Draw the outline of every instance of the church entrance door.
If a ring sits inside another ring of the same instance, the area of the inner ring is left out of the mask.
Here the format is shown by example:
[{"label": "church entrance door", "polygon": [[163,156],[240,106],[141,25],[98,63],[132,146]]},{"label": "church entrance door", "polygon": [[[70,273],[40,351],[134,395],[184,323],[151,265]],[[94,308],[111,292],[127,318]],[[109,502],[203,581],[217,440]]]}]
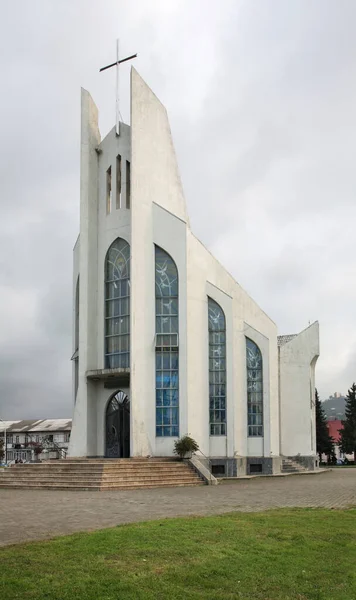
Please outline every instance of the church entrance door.
[{"label": "church entrance door", "polygon": [[118,391],[110,398],[106,411],[106,445],[105,456],[108,458],[128,458],[130,455],[130,402],[128,396],[122,391]]}]

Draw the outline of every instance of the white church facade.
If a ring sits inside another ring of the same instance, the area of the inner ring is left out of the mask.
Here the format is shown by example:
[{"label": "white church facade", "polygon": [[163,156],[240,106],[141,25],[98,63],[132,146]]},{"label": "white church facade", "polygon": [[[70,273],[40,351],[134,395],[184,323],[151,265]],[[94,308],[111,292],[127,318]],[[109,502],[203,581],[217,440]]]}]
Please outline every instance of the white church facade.
[{"label": "white church facade", "polygon": [[191,231],[166,110],[136,71],[131,69],[131,126],[120,123],[119,136],[115,128],[101,141],[97,109],[88,92],[82,89],[80,220],[80,234],[74,249],[73,300],[73,383],[74,413],[69,455],[84,457],[107,457],[172,456],[175,439],[190,434],[218,473],[228,476],[280,472],[283,457],[294,457],[312,470],[317,465],[315,432],[314,373],[319,350],[318,322],[294,336],[278,336],[277,327],[194,235]]}]

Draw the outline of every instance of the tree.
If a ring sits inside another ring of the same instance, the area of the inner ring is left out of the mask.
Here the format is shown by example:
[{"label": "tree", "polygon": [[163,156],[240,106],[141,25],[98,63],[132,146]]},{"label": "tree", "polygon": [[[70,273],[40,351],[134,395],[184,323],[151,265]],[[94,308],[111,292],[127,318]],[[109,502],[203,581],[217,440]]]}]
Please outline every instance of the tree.
[{"label": "tree", "polygon": [[356,465],[356,385],[354,382],[346,395],[345,414],[345,420],[342,422],[344,427],[340,431],[341,436],[340,445],[342,451],[348,454],[353,453],[354,457],[354,462]]},{"label": "tree", "polygon": [[326,454],[330,460],[334,454],[333,438],[329,434],[327,423],[327,419],[324,412],[321,401],[320,401],[317,389],[315,389],[315,398],[316,420],[316,434],[317,452],[319,456],[320,463],[321,461],[322,454]]}]

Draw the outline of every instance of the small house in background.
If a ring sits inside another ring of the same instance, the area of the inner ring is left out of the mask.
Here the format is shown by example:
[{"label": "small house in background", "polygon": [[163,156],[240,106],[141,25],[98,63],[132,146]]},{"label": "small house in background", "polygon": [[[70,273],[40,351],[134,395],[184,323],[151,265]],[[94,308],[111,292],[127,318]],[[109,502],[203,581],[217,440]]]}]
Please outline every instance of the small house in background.
[{"label": "small house in background", "polygon": [[327,423],[329,434],[334,440],[334,448],[336,459],[339,460],[346,458],[349,460],[353,460],[353,454],[345,454],[341,451],[340,446],[340,442],[341,436],[340,431],[343,427],[342,421],[339,419],[329,419]]},{"label": "small house in background", "polygon": [[4,450],[6,447],[6,455],[5,459],[9,462],[13,460],[30,461],[35,459],[36,457],[42,460],[51,459],[65,458],[68,448],[72,424],[72,419],[47,419],[45,420],[0,421],[0,440],[4,440]]}]

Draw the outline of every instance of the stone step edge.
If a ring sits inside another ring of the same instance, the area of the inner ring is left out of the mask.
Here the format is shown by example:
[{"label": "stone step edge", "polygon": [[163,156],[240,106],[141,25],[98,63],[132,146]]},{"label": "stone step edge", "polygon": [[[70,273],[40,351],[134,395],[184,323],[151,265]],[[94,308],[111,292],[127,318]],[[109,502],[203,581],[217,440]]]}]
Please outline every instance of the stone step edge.
[{"label": "stone step edge", "polygon": [[7,479],[11,480],[22,479],[41,479],[45,478],[53,480],[64,478],[73,480],[93,479],[101,480],[112,479],[120,479],[124,480],[133,477],[137,479],[158,478],[163,480],[167,478],[177,478],[189,476],[199,476],[199,474],[193,471],[185,471],[178,473],[167,473],[163,475],[160,473],[107,473],[103,474],[99,473],[86,473],[88,474],[78,473],[74,474],[68,473],[37,473],[30,474],[26,473],[16,474],[4,474],[0,473],[0,481]]},{"label": "stone step edge", "polygon": [[83,490],[115,490],[144,489],[164,487],[169,487],[200,486],[207,485],[202,481],[184,482],[176,481],[178,482],[163,483],[165,482],[149,483],[148,485],[136,484],[138,485],[133,484],[126,486],[117,485],[107,486],[103,485],[99,486],[81,485],[74,486],[58,485],[59,486],[29,484],[21,485],[17,484],[13,485],[0,484],[0,489],[35,489],[58,490]]},{"label": "stone step edge", "polygon": [[68,459],[64,460],[45,460],[41,462],[23,463],[24,464],[33,466],[46,465],[74,465],[72,464],[85,465],[97,464],[114,465],[124,464],[131,465],[136,465],[140,464],[147,465],[182,465],[186,464],[184,461],[171,459],[164,459],[160,460],[156,459],[148,459],[146,460],[130,458],[102,458],[93,460],[89,459],[85,460],[72,460]]},{"label": "stone step edge", "polygon": [[[103,475],[119,474],[121,475],[140,474],[144,475],[152,473],[156,473],[159,475],[164,476],[170,473],[183,473],[192,469],[188,466],[187,469],[103,469],[105,470],[97,469],[32,469],[16,469],[5,470],[4,473],[12,473],[10,475],[19,476],[24,473],[31,475],[40,475],[50,473],[54,475],[59,474],[65,474],[75,476],[80,475],[84,476],[88,474]],[[1,471],[0,476],[3,474]]]},{"label": "stone step edge", "polygon": [[133,464],[127,463],[98,463],[64,463],[60,464],[56,463],[55,464],[45,463],[28,463],[11,465],[9,468],[14,470],[27,469],[37,470],[46,469],[69,469],[73,468],[88,469],[92,468],[119,469],[136,469],[140,468],[147,469],[169,469],[176,468],[181,469],[189,466],[185,463],[149,463],[151,464],[143,463],[137,463]]},{"label": "stone step edge", "polygon": [[[143,479],[133,477],[130,479],[104,479],[106,480],[99,479],[87,478],[82,481],[76,480],[74,481],[69,479],[61,478],[52,480],[48,478],[38,479],[23,478],[19,479],[6,479],[0,480],[0,484],[17,484],[30,483],[37,484],[46,483],[56,485],[62,483],[76,484],[77,482],[81,484],[91,483],[96,484],[123,483],[129,483],[133,481],[144,483],[152,481],[162,481],[161,478],[154,477]],[[192,475],[193,476],[188,475],[177,478],[172,477],[164,480],[168,483],[176,481],[195,481],[200,479],[199,477]]]},{"label": "stone step edge", "polygon": [[29,470],[54,469],[79,469],[83,470],[88,469],[156,469],[158,470],[163,469],[183,469],[188,467],[190,463],[137,463],[135,464],[125,463],[65,463],[61,464],[33,463],[25,463],[21,464],[14,464],[7,467],[12,470],[28,469]]},{"label": "stone step edge", "polygon": [[95,462],[99,461],[114,462],[176,462],[183,462],[182,459],[175,456],[152,456],[148,457],[142,456],[131,456],[128,458],[110,458],[106,456],[99,456],[96,458],[91,457],[85,458],[78,456],[68,456],[68,458],[56,458],[40,461],[43,463],[48,463],[81,462]]}]

